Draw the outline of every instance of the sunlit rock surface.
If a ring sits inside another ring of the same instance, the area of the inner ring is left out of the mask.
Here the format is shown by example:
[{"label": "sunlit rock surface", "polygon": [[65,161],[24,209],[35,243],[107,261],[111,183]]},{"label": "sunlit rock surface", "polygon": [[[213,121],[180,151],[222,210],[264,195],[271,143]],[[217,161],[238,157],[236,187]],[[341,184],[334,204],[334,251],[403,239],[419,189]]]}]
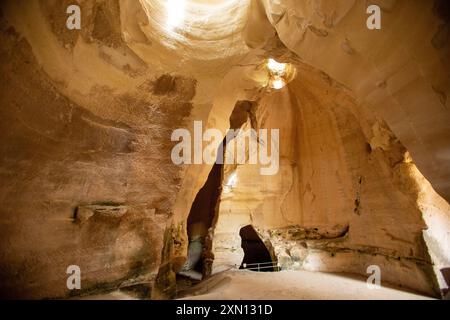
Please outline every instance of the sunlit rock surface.
[{"label": "sunlit rock surface", "polygon": [[[239,229],[253,224],[272,255],[283,268],[355,273],[365,276],[368,265],[380,265],[384,281],[436,297],[447,286],[440,270],[450,267],[450,155],[449,66],[448,7],[445,1],[376,1],[382,10],[382,30],[371,31],[366,28],[366,0],[271,1],[187,0],[183,12],[170,22],[170,13],[163,0],[79,0],[82,13],[82,30],[67,30],[66,25],[68,0],[9,0],[1,2],[0,29],[0,105],[0,130],[3,138],[0,150],[0,296],[8,298],[59,298],[100,293],[119,288],[146,284],[148,298],[173,298],[176,293],[176,274],[186,261],[188,241],[187,222],[194,199],[207,180],[213,165],[174,165],[171,159],[171,133],[179,127],[193,131],[193,120],[203,121],[204,129],[217,128],[224,134],[230,127],[230,117],[240,101],[248,101],[253,106],[243,118],[242,128],[280,129],[280,166],[277,176],[261,176],[258,165],[224,165],[221,194],[215,213],[211,246],[214,272],[241,263],[243,255]],[[269,58],[295,66],[296,74],[281,90],[271,89],[266,64]],[[82,271],[82,290],[76,293],[66,288],[66,267],[78,264]],[[238,180],[231,189],[225,184],[234,172]]]}]

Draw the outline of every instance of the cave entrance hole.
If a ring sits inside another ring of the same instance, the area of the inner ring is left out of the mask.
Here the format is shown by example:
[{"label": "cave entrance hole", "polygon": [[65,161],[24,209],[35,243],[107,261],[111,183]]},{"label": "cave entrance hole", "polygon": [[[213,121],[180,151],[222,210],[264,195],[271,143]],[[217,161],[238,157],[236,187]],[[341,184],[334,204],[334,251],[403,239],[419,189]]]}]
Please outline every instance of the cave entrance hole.
[{"label": "cave entrance hole", "polygon": [[241,245],[244,252],[244,257],[240,267],[240,269],[243,269],[260,272],[268,272],[279,271],[279,268],[277,262],[273,260],[271,255],[268,249],[255,230],[252,225],[248,225],[240,229],[239,234],[242,240]]}]

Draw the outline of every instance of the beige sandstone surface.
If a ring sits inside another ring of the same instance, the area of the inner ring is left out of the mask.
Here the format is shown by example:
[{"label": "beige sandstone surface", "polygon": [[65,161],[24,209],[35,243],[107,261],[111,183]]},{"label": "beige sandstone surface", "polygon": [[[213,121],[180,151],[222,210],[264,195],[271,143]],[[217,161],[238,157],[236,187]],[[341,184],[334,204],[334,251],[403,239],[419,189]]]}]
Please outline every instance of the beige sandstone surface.
[{"label": "beige sandstone surface", "polygon": [[[280,129],[280,170],[275,176],[261,176],[258,165],[224,165],[214,214],[211,247],[213,273],[241,263],[243,255],[239,229],[252,223],[273,257],[284,269],[352,273],[365,276],[368,265],[380,265],[383,280],[435,298],[447,287],[440,270],[450,267],[450,168],[450,43],[448,2],[411,0],[326,0],[308,1],[286,0],[188,0],[182,27],[169,28],[163,0],[76,0],[82,10],[82,30],[67,30],[66,25],[68,0],[13,0],[1,2],[0,29],[0,130],[3,138],[0,150],[0,296],[8,298],[60,298],[97,293],[145,284],[150,298],[174,298],[176,291],[176,275],[187,258],[188,218],[196,196],[207,181],[213,165],[175,165],[171,159],[171,133],[178,128],[193,130],[193,121],[203,121],[204,128],[216,128],[223,132],[237,124],[229,119],[243,102],[253,106],[240,114],[238,127]],[[281,90],[268,88],[269,75],[264,67],[269,57],[291,65],[296,70],[295,77]],[[369,1],[382,7],[382,30],[366,29],[366,6]],[[76,293],[66,288],[66,267],[78,264],[82,271],[82,290]],[[231,189],[225,184],[234,172],[239,180]]]},{"label": "beige sandstone surface", "polygon": [[316,273],[305,271],[287,271],[276,273],[270,278],[260,273],[248,272],[231,272],[219,275],[198,286],[194,287],[190,292],[191,296],[182,299],[206,300],[225,300],[229,299],[246,300],[364,300],[429,300],[430,298],[394,288],[384,287],[373,290],[368,290],[363,279],[355,277],[324,273]]}]

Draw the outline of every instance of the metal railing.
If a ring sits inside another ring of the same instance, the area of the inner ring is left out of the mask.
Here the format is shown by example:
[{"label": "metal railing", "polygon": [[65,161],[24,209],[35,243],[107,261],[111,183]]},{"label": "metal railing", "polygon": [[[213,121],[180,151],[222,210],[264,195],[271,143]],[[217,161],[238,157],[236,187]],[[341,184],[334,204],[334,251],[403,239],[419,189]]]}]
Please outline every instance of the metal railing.
[{"label": "metal railing", "polygon": [[277,272],[281,271],[281,267],[279,263],[273,262],[262,262],[260,263],[256,263],[248,264],[246,263],[242,264],[242,269],[246,270],[259,271],[265,270],[267,269],[271,269],[275,272]]}]

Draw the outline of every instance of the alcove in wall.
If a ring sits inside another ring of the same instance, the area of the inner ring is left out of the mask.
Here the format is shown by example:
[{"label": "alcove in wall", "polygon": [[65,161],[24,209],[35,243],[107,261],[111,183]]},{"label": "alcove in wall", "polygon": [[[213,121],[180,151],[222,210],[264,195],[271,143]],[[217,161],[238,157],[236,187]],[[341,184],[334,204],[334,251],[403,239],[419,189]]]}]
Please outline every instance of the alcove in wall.
[{"label": "alcove in wall", "polygon": [[244,252],[244,257],[240,269],[246,269],[254,271],[263,272],[268,272],[277,271],[278,267],[276,262],[272,260],[272,258],[268,249],[255,230],[252,225],[248,225],[240,229],[240,235],[242,240],[241,244]]}]

